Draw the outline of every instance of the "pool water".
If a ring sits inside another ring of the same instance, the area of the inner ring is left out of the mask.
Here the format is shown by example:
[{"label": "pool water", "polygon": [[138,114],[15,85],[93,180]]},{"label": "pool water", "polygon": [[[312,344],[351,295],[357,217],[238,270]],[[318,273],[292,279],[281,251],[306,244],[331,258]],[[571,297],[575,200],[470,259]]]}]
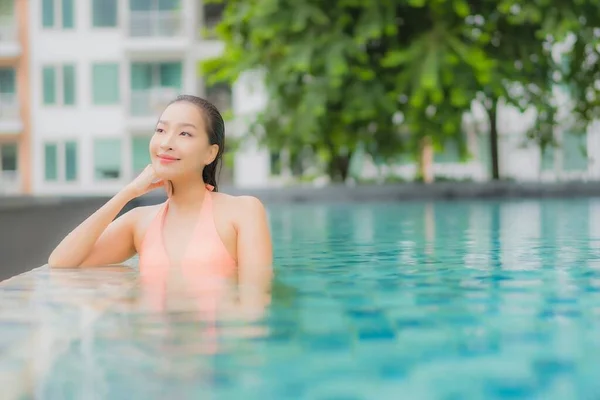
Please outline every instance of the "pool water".
[{"label": "pool water", "polygon": [[230,318],[211,324],[192,313],[174,309],[158,313],[115,307],[109,309],[55,361],[36,390],[38,398],[119,399],[329,399],[489,399],[503,398],[600,399],[600,199],[564,200],[421,202],[333,205],[279,205],[269,207],[277,267],[271,302],[262,316],[249,321]]}]

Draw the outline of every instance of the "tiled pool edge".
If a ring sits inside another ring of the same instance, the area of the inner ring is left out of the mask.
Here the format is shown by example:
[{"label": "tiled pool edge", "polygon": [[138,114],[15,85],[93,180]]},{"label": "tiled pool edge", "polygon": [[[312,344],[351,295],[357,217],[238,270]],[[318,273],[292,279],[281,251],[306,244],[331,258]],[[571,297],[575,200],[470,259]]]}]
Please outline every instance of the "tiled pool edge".
[{"label": "tiled pool edge", "polygon": [[[0,337],[5,350],[0,365],[0,384],[3,384],[3,399],[22,399],[36,398],[37,385],[58,356],[67,349],[70,344],[82,336],[104,312],[135,288],[136,278],[135,270],[125,266],[88,269],[72,269],[66,270],[50,269],[46,264],[0,282],[0,296],[4,306],[0,312],[0,323],[8,327]],[[11,335],[10,329],[15,328],[26,331]]]}]

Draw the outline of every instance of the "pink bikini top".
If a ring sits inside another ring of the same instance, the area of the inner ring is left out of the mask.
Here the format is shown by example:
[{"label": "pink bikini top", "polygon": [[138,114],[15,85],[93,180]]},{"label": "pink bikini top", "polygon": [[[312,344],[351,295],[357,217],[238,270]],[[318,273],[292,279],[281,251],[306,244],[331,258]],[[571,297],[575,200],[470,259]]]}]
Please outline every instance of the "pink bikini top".
[{"label": "pink bikini top", "polygon": [[190,238],[187,248],[182,256],[180,265],[172,266],[166,251],[162,236],[164,221],[169,205],[169,199],[165,202],[150,224],[141,245],[139,253],[139,268],[141,277],[146,281],[153,281],[157,283],[165,280],[171,268],[177,268],[181,273],[184,279],[190,283],[197,282],[212,278],[233,278],[237,272],[237,264],[224,245],[217,231],[214,220],[212,192],[214,188],[210,185],[206,185],[207,191],[202,204],[198,221]]}]

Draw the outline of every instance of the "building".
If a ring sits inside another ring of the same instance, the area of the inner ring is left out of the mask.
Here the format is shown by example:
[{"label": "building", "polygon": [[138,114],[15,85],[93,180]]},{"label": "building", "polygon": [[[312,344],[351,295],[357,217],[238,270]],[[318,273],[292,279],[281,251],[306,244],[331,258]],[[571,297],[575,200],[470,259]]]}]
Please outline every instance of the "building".
[{"label": "building", "polygon": [[[168,102],[181,93],[189,93],[207,97],[226,112],[234,102],[231,88],[226,85],[207,86],[200,75],[198,65],[201,60],[218,55],[224,46],[208,30],[220,16],[220,5],[205,5],[195,0],[37,0],[30,2],[30,20],[31,64],[31,98],[34,139],[33,148],[34,190],[35,194],[112,194],[124,186],[149,162],[148,145],[158,116]],[[245,158],[241,155],[236,169],[253,159],[251,154]],[[224,174],[224,179],[231,181],[234,168],[231,164]],[[235,124],[228,124],[228,135],[236,136]]]},{"label": "building", "polygon": [[31,137],[30,122],[29,51],[28,29],[29,25],[27,0],[0,0],[0,195],[27,193],[31,191],[31,164],[30,149]]}]

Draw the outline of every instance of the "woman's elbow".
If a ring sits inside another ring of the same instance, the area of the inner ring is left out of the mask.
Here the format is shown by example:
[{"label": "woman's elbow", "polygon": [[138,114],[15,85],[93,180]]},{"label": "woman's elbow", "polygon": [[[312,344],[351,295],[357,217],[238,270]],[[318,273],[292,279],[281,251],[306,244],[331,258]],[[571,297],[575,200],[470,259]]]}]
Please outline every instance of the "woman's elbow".
[{"label": "woman's elbow", "polygon": [[80,266],[77,264],[68,262],[68,260],[65,260],[52,254],[48,259],[47,262],[47,266],[51,268],[77,268]]}]

